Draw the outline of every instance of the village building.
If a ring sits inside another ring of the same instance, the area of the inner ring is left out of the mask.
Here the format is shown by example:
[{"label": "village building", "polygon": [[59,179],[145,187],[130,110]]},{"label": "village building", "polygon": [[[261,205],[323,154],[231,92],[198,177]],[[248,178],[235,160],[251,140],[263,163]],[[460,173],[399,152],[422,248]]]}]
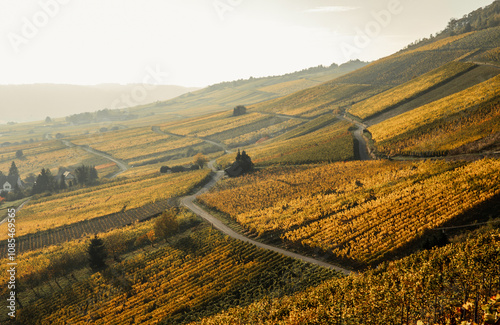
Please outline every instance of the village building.
[{"label": "village building", "polygon": [[22,188],[23,184],[19,176],[7,176],[3,175],[1,176],[0,177],[0,192],[6,192],[8,193],[15,190],[17,188],[15,187]]}]

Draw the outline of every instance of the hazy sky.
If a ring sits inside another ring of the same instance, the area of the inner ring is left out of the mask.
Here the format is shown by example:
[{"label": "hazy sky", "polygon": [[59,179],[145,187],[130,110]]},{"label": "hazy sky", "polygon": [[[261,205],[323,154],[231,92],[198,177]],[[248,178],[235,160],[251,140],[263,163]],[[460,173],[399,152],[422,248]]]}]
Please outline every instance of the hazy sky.
[{"label": "hazy sky", "polygon": [[373,60],[392,53],[417,39],[443,29],[451,17],[458,18],[475,9],[490,4],[493,0],[242,0],[43,0],[36,1],[15,0],[0,0],[0,84],[47,83],[91,84],[106,83],[140,83],[144,82],[190,86],[203,86],[226,80],[281,74],[323,64],[342,63],[350,59]]}]

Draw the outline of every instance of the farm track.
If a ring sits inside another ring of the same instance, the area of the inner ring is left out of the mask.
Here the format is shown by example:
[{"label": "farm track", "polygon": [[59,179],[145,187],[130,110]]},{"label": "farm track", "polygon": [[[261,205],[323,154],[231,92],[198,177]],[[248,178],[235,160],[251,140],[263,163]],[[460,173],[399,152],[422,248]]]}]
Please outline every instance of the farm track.
[{"label": "farm track", "polygon": [[[18,254],[31,250],[40,249],[47,246],[61,244],[68,241],[78,239],[90,235],[108,231],[112,229],[123,227],[134,223],[148,220],[160,214],[168,208],[168,200],[163,200],[153,203],[147,204],[141,207],[107,215],[48,230],[16,237],[17,250]],[[0,242],[0,256],[6,256],[7,252],[7,239]]]},{"label": "farm track", "polygon": [[70,148],[77,147],[78,147],[92,154],[102,157],[111,161],[117,164],[117,165],[120,170],[107,176],[107,178],[113,178],[126,171],[130,168],[127,163],[112,156],[94,149],[88,146],[80,145],[73,144],[73,143],[67,140],[61,140],[63,144]]},{"label": "farm track", "polygon": [[373,158],[370,154],[368,148],[368,146],[366,140],[363,135],[363,131],[368,127],[364,124],[358,122],[345,116],[338,115],[339,118],[354,124],[357,126],[357,130],[353,132],[353,134],[356,139],[358,143],[358,148],[359,160],[365,161],[370,160]]},{"label": "farm track", "polygon": [[229,151],[227,147],[220,143],[210,140],[203,138],[192,136],[186,136],[172,133],[164,131],[161,130],[159,126],[152,126],[152,131],[158,134],[174,136],[184,138],[192,138],[199,139],[210,144],[217,146],[224,150],[225,153],[231,153],[231,151]]},{"label": "farm track", "polygon": [[215,175],[209,183],[208,183],[195,194],[181,198],[181,204],[210,223],[215,228],[232,238],[250,243],[260,248],[269,250],[310,263],[320,266],[332,269],[345,275],[349,275],[353,272],[347,269],[334,265],[309,257],[298,254],[273,246],[256,241],[234,231],[224,224],[220,220],[198,206],[194,202],[198,196],[206,192],[218,182],[224,175],[224,171],[215,171]]}]

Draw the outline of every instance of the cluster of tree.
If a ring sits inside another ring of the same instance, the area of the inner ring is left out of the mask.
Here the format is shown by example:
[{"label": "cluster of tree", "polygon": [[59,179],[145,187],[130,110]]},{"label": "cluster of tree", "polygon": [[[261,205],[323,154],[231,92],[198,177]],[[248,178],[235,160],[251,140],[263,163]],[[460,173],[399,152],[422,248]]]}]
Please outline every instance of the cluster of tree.
[{"label": "cluster of tree", "polygon": [[254,165],[252,161],[250,156],[244,151],[243,150],[240,154],[240,150],[239,149],[237,154],[236,159],[231,166],[225,169],[225,173],[229,176],[231,177],[235,177],[240,176],[253,170]]},{"label": "cluster of tree", "polygon": [[89,166],[83,165],[74,169],[75,179],[70,181],[67,180],[64,173],[60,170],[57,177],[54,176],[50,170],[43,168],[38,176],[37,175],[31,191],[33,195],[48,192],[55,192],[66,189],[76,184],[87,185],[95,185],[98,180],[98,173],[94,166]]},{"label": "cluster of tree", "polygon": [[233,116],[240,116],[246,114],[247,107],[246,109],[246,107],[242,105],[239,105],[234,108],[233,109]]},{"label": "cluster of tree", "polygon": [[466,32],[481,30],[493,27],[496,27],[500,25],[500,1],[497,0],[490,5],[483,8],[480,8],[464,16],[460,19],[456,19],[452,18],[449,22],[444,32],[449,33],[452,35],[457,34],[468,33]]},{"label": "cluster of tree", "polygon": [[110,110],[106,108],[106,109],[96,111],[92,113],[88,112],[70,115],[71,116],[66,117],[66,121],[70,123],[77,124],[86,124],[99,122],[106,121],[118,121],[125,120],[134,119],[138,117],[137,115],[130,114],[127,112],[120,110]]},{"label": "cluster of tree", "polygon": [[78,184],[87,185],[92,185],[96,183],[98,179],[98,174],[96,169],[95,166],[87,166],[83,165],[81,166],[76,168],[75,170],[75,174]]},{"label": "cluster of tree", "polygon": [[19,171],[14,161],[13,161],[10,166],[8,174],[6,175],[0,170],[0,179],[4,180],[9,182],[12,187],[12,191],[8,192],[2,190],[3,182],[0,185],[0,197],[7,199],[7,201],[12,201],[20,199],[25,196],[22,190],[19,186],[18,182],[19,178]]},{"label": "cluster of tree", "polygon": [[450,20],[446,28],[442,31],[433,35],[428,38],[420,39],[409,45],[406,47],[409,49],[422,46],[440,39],[450,36],[459,35],[473,31],[477,31],[489,28],[500,26],[500,1],[497,0],[490,5],[483,8],[480,8],[459,19],[453,18]]}]

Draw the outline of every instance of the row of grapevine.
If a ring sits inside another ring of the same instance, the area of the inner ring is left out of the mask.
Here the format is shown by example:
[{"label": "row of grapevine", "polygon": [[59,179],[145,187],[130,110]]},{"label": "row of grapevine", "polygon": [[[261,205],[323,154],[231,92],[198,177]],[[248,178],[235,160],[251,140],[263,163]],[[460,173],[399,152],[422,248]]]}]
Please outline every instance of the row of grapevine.
[{"label": "row of grapevine", "polygon": [[468,71],[476,66],[474,63],[451,62],[441,67],[431,71],[412,80],[368,99],[352,106],[349,113],[359,117],[362,119],[366,119],[401,104],[434,88],[450,80],[455,77]]},{"label": "row of grapevine", "polygon": [[20,310],[18,314],[18,321],[30,320],[33,324],[58,323],[67,323],[76,324],[90,322],[97,324],[121,324],[136,323],[147,324],[161,321],[172,324],[195,320],[227,309],[238,305],[247,305],[266,296],[279,296],[296,292],[334,276],[332,271],[291,259],[273,252],[263,250],[246,243],[230,239],[205,226],[173,244],[159,247],[148,252],[138,252],[122,262],[113,264],[110,269],[74,283],[46,297],[41,298]]},{"label": "row of grapevine", "polygon": [[[273,299],[264,299],[247,306],[236,307],[201,321],[202,325],[229,324],[320,324],[368,324],[372,325],[405,324],[409,325],[422,324],[483,324],[486,319],[492,324],[499,319],[499,315],[495,313],[497,297],[489,298],[500,292],[500,231],[497,229],[478,234],[474,233],[465,242],[450,244],[441,248],[415,254],[396,262],[385,263],[377,268],[355,276],[339,279],[330,280],[314,288],[291,296]],[[484,313],[488,309],[489,314]]]},{"label": "row of grapevine", "polygon": [[500,75],[489,80],[453,95],[449,96],[387,120],[369,128],[379,150],[390,155],[420,151],[439,151],[452,150],[500,131],[499,126],[499,113],[498,109],[500,89]]},{"label": "row of grapevine", "polygon": [[496,200],[500,195],[500,160],[491,159],[468,163],[426,162],[362,162],[342,163],[272,175],[272,169],[254,182],[245,179],[223,183],[210,193],[204,194],[200,199],[204,204],[228,214],[244,227],[258,235],[280,237],[284,242],[303,249],[319,249],[330,254],[335,258],[359,265],[373,264],[421,237],[427,229],[432,229],[463,216],[476,207]]},{"label": "row of grapevine", "polygon": [[[350,160],[354,158],[353,143],[353,138],[349,130],[351,123],[341,121],[325,126],[319,129],[300,136],[288,138],[285,132],[285,138],[279,137],[256,146],[246,149],[246,152],[252,157],[252,161],[257,165],[286,164],[299,164],[332,161]],[[227,156],[217,161],[221,164],[227,163],[235,157]],[[293,129],[292,133],[295,133]]]},{"label": "row of grapevine", "polygon": [[[162,200],[136,208],[118,212],[84,221],[77,222],[72,224],[54,228],[32,234],[27,234],[16,238],[16,247],[18,253],[29,251],[60,244],[94,234],[102,233],[138,222],[142,222],[161,214],[168,206],[167,200]],[[7,256],[7,239],[0,242],[0,256]]]}]

